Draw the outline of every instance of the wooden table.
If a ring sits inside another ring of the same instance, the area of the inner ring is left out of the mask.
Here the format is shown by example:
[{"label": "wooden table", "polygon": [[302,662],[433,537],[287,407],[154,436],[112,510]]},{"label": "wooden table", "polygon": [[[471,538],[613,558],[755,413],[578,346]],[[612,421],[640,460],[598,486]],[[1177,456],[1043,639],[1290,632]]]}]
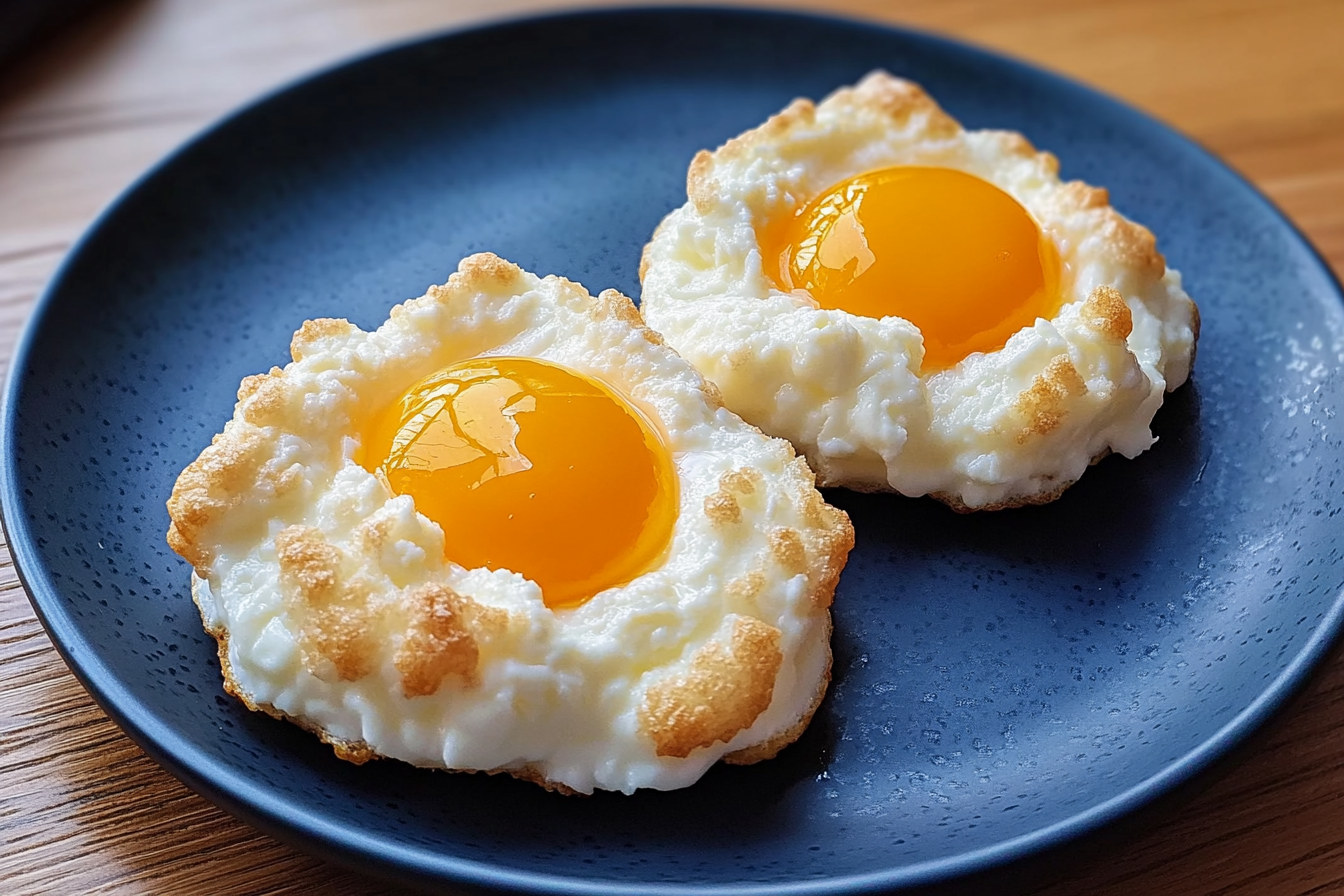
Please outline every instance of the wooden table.
[{"label": "wooden table", "polygon": [[[552,0],[293,0],[140,0],[110,5],[0,71],[0,359],[7,359],[33,301],[70,245],[100,209],[152,163],[216,118],[279,83],[361,50],[418,32],[563,5]],[[936,30],[1026,58],[1122,97],[1193,136],[1241,170],[1289,214],[1338,271],[1344,269],[1344,3],[1327,0],[1033,0],[1012,5],[982,0],[820,0],[831,10]],[[145,756],[98,709],[62,663],[33,614],[5,553],[0,573],[0,893],[198,894],[327,893],[366,896],[393,890],[302,854],[257,833],[192,793]],[[1110,859],[1041,891],[1048,896],[1144,894],[1309,894],[1344,892],[1344,662],[1341,657],[1254,755],[1195,801]]]}]

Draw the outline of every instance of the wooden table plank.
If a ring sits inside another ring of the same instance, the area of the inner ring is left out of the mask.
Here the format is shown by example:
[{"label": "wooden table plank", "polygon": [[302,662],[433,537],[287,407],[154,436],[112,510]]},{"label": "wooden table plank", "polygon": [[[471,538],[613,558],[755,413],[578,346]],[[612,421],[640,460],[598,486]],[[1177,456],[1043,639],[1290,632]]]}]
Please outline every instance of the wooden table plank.
[{"label": "wooden table plank", "polygon": [[[561,6],[554,0],[245,0],[208,4],[193,0],[139,0],[112,4],[0,74],[0,360],[7,359],[31,303],[68,248],[102,208],[145,169],[211,121],[287,80],[360,51],[424,31]],[[833,0],[823,8],[938,31],[1035,61],[1108,91],[1181,128],[1247,175],[1294,219],[1338,271],[1344,264],[1344,3],[1243,0],[1032,0],[1011,4],[981,0]],[[0,568],[0,889],[10,893],[193,894],[324,893],[369,896],[397,891],[291,850],[225,815],[162,771],[109,722],[65,668],[36,620],[5,553]],[[1044,895],[1151,893],[1298,896],[1344,890],[1344,663],[1336,659],[1306,697],[1247,761],[1178,813],[1116,854],[1042,891]]]}]

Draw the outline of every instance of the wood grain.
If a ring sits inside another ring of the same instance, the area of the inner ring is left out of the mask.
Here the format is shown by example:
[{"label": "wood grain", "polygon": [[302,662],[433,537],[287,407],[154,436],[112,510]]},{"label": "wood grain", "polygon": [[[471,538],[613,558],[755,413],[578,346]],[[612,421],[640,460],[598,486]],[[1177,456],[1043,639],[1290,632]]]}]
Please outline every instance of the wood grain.
[{"label": "wood grain", "polygon": [[[71,244],[113,197],[154,162],[208,123],[263,91],[347,55],[419,32],[560,6],[552,0],[239,0],[209,4],[194,0],[130,0],[112,4],[0,72],[0,359],[7,359],[35,297]],[[1234,0],[1036,0],[1011,4],[982,0],[834,0],[821,8],[939,31],[1034,61],[1116,94],[1195,137],[1244,173],[1286,211],[1339,271],[1344,260],[1344,3]],[[382,894],[396,891],[292,850],[228,817],[162,771],[105,718],[64,666],[35,618],[5,553],[0,560],[0,888],[5,894]],[[1336,660],[1306,697],[1248,760],[1177,814],[1105,860],[1042,891],[1042,895],[1164,893],[1198,896],[1303,896],[1344,891],[1344,663]]]}]

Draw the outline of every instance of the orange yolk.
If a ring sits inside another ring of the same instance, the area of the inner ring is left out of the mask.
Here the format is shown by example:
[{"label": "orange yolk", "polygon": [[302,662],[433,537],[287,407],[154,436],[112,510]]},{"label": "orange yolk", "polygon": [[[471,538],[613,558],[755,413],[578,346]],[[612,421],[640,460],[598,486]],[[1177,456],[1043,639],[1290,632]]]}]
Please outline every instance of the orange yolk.
[{"label": "orange yolk", "polygon": [[625,583],[649,569],[669,543],[678,508],[677,481],[670,454],[658,430],[627,400],[599,381],[549,362],[519,357],[477,358],[445,368],[416,383],[380,415],[366,422],[358,462],[385,478],[394,493],[412,496],[417,510],[443,527],[447,558],[469,568],[509,569],[538,583],[549,608],[577,606],[601,590]]},{"label": "orange yolk", "polygon": [[766,269],[784,291],[803,289],[824,309],[837,309],[868,317],[900,316],[916,325],[924,336],[924,370],[948,368],[972,353],[999,350],[1011,335],[1041,317],[1052,318],[1060,306],[1058,251],[1026,209],[1004,191],[974,175],[947,168],[900,166],[864,173],[832,186],[792,218],[767,228],[759,236]]}]

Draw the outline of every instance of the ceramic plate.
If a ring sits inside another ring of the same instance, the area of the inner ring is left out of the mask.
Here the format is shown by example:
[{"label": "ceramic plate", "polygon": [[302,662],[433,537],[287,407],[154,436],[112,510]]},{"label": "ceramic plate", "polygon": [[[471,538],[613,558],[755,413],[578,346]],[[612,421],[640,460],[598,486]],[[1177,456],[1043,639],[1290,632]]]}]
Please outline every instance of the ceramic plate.
[{"label": "ceramic plate", "polygon": [[[233,813],[304,848],[404,882],[577,893],[849,893],[958,882],[1070,844],[1195,779],[1264,724],[1327,655],[1341,630],[1344,316],[1338,287],[1311,248],[1259,194],[1190,141],[1119,103],[1052,75],[958,43],[884,27],[774,12],[657,10],[606,12],[521,21],[422,40],[347,64],[258,102],[175,153],[125,194],[82,239],[40,301],[14,361],[3,414],[4,518],[22,577],[58,649],[105,710],[163,766]],[[853,517],[858,541],[835,598],[835,682],[810,730],[774,762],[715,770],[684,792],[561,798],[515,780],[427,772],[389,762],[354,768],[294,727],[247,711],[222,693],[215,652],[188,597],[188,567],[165,546],[165,502],[176,476],[229,417],[240,378],[284,361],[291,332],[306,318],[337,315],[371,329],[393,305],[444,279],[463,255],[488,248],[528,268],[638,295],[639,250],[662,216],[684,201],[685,168],[696,150],[721,143],[799,96],[819,97],[877,67],[917,80],[968,126],[1016,129],[1061,158],[1064,175],[1108,186],[1119,210],[1151,227],[1203,310],[1204,328],[1194,380],[1170,397],[1153,424],[1161,442],[1137,460],[1106,459],[1053,506],[962,517],[931,501],[830,492]]]}]

